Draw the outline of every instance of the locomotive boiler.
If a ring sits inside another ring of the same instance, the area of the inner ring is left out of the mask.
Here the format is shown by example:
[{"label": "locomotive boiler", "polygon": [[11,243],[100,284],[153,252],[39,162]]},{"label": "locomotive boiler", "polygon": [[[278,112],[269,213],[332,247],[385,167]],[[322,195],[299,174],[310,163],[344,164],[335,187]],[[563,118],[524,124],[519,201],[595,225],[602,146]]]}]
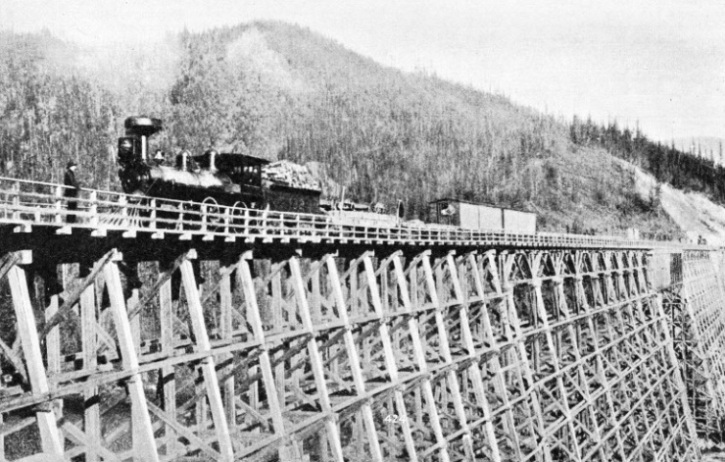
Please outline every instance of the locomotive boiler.
[{"label": "locomotive boiler", "polygon": [[[120,166],[119,175],[125,193],[186,201],[212,203],[223,205],[308,213],[320,213],[320,198],[321,190],[317,181],[309,176],[304,167],[285,162],[272,163],[262,158],[234,153],[218,153],[211,149],[201,155],[193,156],[186,151],[179,154],[174,165],[168,165],[161,156],[150,157],[149,138],[162,129],[162,120],[148,117],[130,117],[125,120],[125,136],[118,139],[118,162]],[[287,174],[278,174],[281,168]]]}]

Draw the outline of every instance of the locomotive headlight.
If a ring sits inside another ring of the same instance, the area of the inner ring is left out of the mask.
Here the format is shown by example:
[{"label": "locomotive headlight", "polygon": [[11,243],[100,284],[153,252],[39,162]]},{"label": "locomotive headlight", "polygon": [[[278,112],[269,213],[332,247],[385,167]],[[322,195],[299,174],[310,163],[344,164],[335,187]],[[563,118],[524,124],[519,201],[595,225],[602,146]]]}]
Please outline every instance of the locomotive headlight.
[{"label": "locomotive headlight", "polygon": [[130,139],[126,138],[121,138],[120,143],[119,150],[125,152],[132,152],[133,148],[133,144]]},{"label": "locomotive headlight", "polygon": [[123,137],[118,139],[118,159],[119,163],[123,164],[132,163],[137,156],[138,148],[138,140],[133,137]]}]

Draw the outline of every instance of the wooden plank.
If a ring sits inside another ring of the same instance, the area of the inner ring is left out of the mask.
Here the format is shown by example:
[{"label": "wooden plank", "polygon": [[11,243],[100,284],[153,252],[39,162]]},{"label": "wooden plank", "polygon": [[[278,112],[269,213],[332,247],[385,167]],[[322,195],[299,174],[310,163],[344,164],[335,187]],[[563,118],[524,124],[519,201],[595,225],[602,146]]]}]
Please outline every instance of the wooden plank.
[{"label": "wooden plank", "polygon": [[[214,358],[208,357],[202,360],[202,370],[216,435],[220,450],[224,460],[233,461],[234,457],[233,448],[220,391]],[[191,261],[185,260],[180,266],[192,327],[195,335],[197,348],[201,351],[211,351],[211,346],[204,320],[203,309]]]},{"label": "wooden plank", "polygon": [[[472,383],[477,404],[482,410],[485,420],[484,426],[493,462],[501,462],[501,456],[492,419],[490,406],[486,394],[482,376],[478,364],[474,363],[466,370]],[[469,303],[463,290],[459,276],[459,269],[451,253],[446,258],[453,288],[456,299],[462,304],[459,311],[461,334],[461,341],[470,358],[476,358],[476,349],[470,328],[469,313]],[[464,257],[462,261],[471,263],[471,271],[476,279],[477,289],[482,291],[482,282],[475,263],[475,258],[472,254],[468,257]],[[482,300],[484,295],[481,291],[479,295]]]},{"label": "wooden plank", "polygon": [[[272,268],[271,287],[271,297],[269,306],[274,324],[276,330],[284,330],[286,326],[284,320],[282,302],[283,298],[282,293],[282,280],[281,271],[285,265],[279,264]],[[284,361],[275,360],[276,365],[274,369],[278,399],[282,409],[286,409],[285,369],[285,365]],[[275,354],[280,356],[284,353],[280,351]]]},{"label": "wooden plank", "polygon": [[[359,353],[357,349],[354,336],[352,332],[352,326],[347,311],[342,285],[335,260],[332,256],[328,256],[326,260],[328,271],[328,275],[334,301],[337,307],[339,317],[344,324],[344,340],[351,372],[355,386],[358,395],[364,395],[366,391],[365,383],[359,358]],[[372,408],[369,402],[365,402],[361,408],[362,410],[363,420],[372,455],[373,461],[382,462],[383,458],[375,426]]]},{"label": "wooden plank", "polygon": [[[498,442],[491,418],[491,411],[483,383],[481,372],[477,364],[473,364],[468,371],[472,376],[477,403],[482,409],[486,418],[485,430],[488,437],[494,462],[500,462],[501,458]],[[504,415],[503,422],[506,429],[511,437],[514,448],[520,458],[522,456],[520,446],[516,432],[514,420],[500,373],[501,366],[497,356],[493,356],[490,360],[495,376],[493,380],[496,391],[503,399],[503,404],[508,410]],[[485,292],[483,282],[483,275],[479,270],[475,254],[471,253],[467,258],[472,275],[476,296],[480,300],[485,300]],[[470,330],[471,323],[468,319],[468,309],[463,309],[461,313],[462,337],[469,355],[475,355],[476,351],[473,341],[473,336]],[[495,347],[496,342],[488,315],[488,307],[484,305],[482,309],[483,335],[491,342],[491,346]],[[454,286],[458,292],[457,297],[464,298],[457,276],[454,279]]]},{"label": "wooden plank", "polygon": [[[25,270],[17,264],[8,270],[8,278],[17,322],[18,334],[20,338],[31,387],[33,392],[39,394],[45,394],[50,392],[48,381],[43,362],[33,309],[31,303]],[[40,433],[43,452],[63,456],[63,442],[55,420],[55,416],[52,409],[37,411],[36,416]]]},{"label": "wooden plank", "polygon": [[[317,388],[318,396],[323,412],[332,415],[332,407],[326,382],[325,371],[315,336],[311,336],[307,343],[309,357]],[[306,292],[303,281],[298,257],[291,257],[289,261],[293,286],[304,328],[309,332],[314,332],[311,314]],[[334,459],[338,462],[343,462],[343,455],[339,429],[335,420],[330,418],[326,420],[328,440],[331,446]]]},{"label": "wooden plank", "polygon": [[70,312],[77,303],[82,293],[89,285],[94,283],[97,277],[104,269],[106,264],[110,261],[114,254],[114,251],[110,251],[95,263],[92,269],[86,277],[77,285],[73,291],[67,294],[64,298],[64,303],[58,309],[52,318],[48,319],[40,336],[41,339],[45,338],[54,327],[64,320],[65,316]]},{"label": "wooden plank", "polygon": [[[220,286],[219,290],[220,298],[220,325],[221,337],[228,340],[232,340],[233,324],[232,312],[233,314],[231,276],[229,270],[222,270],[220,273]],[[224,404],[226,415],[230,428],[232,432],[236,425],[236,411],[235,384],[233,375],[223,381],[223,392]],[[222,355],[222,360],[231,362],[232,354]],[[226,372],[231,373],[231,366]]]},{"label": "wooden plank", "polygon": [[[383,310],[372,260],[370,254],[366,253],[362,259],[364,267],[365,276],[372,304],[376,315],[381,321],[378,327],[378,334],[383,347],[384,360],[388,374],[392,383],[397,384],[401,382],[390,337],[388,324],[382,321],[385,315]],[[396,406],[400,419],[399,421],[402,428],[409,459],[413,462],[418,461],[418,457],[407,411],[402,391],[396,388],[394,394]],[[365,350],[369,353],[369,348]]]},{"label": "wooden plank", "polygon": [[161,286],[170,281],[173,275],[179,267],[182,262],[189,258],[189,253],[184,253],[175,260],[169,267],[164,269],[157,279],[153,286],[149,288],[147,295],[138,301],[135,307],[132,308],[129,312],[129,319],[132,319],[140,313],[143,308],[152,300],[156,297],[156,293],[160,290]]},{"label": "wooden plank", "polygon": [[[138,371],[139,365],[130,323],[127,314],[125,299],[119,271],[116,261],[111,261],[104,266],[104,274],[112,311],[114,317],[123,366],[125,370]],[[153,429],[143,388],[141,375],[137,372],[130,376],[127,382],[128,393],[131,399],[133,428],[133,450],[136,457],[151,462],[157,462],[159,459],[155,441]]]},{"label": "wooden plank", "polygon": [[19,252],[14,252],[12,253],[8,253],[3,256],[0,260],[0,279],[4,278],[9,270],[15,266],[21,259],[21,256]]},{"label": "wooden plank", "polygon": [[[210,273],[210,262],[205,260],[201,260],[198,266],[200,279],[205,282],[197,283],[200,305],[203,309],[207,304],[209,296],[207,294],[210,288],[212,276]],[[208,399],[197,399],[195,412],[197,429],[198,434],[205,434],[210,427],[212,423],[209,418],[209,410]],[[197,372],[203,380],[203,365],[197,368]],[[212,315],[212,320],[215,316],[215,313],[207,313]],[[206,317],[205,319],[205,327],[208,335],[208,329],[206,329]],[[216,359],[215,361],[215,370],[216,368]]]},{"label": "wooden plank", "polygon": [[224,456],[213,449],[204,441],[187,428],[177,422],[175,417],[169,415],[152,403],[148,403],[149,410],[160,419],[169,427],[186,439],[197,448],[212,458],[212,460],[224,460]]},{"label": "wooden plank", "polygon": [[[427,288],[432,303],[435,308],[434,315],[438,333],[438,339],[437,351],[442,355],[445,362],[450,364],[452,360],[444,322],[442,317],[441,308],[431,268],[429,256],[427,254],[422,260]],[[430,380],[426,378],[423,382],[423,393],[427,402],[430,421],[437,443],[440,447],[439,453],[441,460],[446,461],[450,460],[445,437],[442,429]],[[424,351],[416,318],[411,317],[408,322],[412,340],[415,358],[420,370],[424,372],[428,370]],[[410,301],[408,287],[400,256],[396,255],[393,260],[398,285],[400,290],[405,311],[412,312]],[[454,370],[450,370],[446,375],[455,396],[460,399],[458,381]],[[464,410],[458,398],[456,408],[462,428],[470,434],[468,429]],[[466,441],[468,447],[466,452],[469,457],[473,456],[469,437]]]},{"label": "wooden plank", "polygon": [[89,450],[109,461],[122,462],[120,458],[114,453],[86,437],[86,434],[70,422],[67,421],[62,424],[62,430],[69,439],[77,444],[83,445],[87,446]]},{"label": "wooden plank", "polygon": [[[566,425],[569,431],[569,435],[576,435],[577,429],[574,422],[574,416],[567,400],[567,391],[564,385],[561,373],[560,358],[560,352],[556,347],[546,309],[544,305],[541,280],[537,278],[542,270],[542,261],[545,255],[538,252],[530,256],[529,263],[532,275],[534,279],[532,282],[534,297],[533,314],[535,318],[539,318],[544,332],[544,342],[551,356],[548,362],[553,368],[553,374],[556,376],[555,381],[559,394],[563,398],[557,401],[566,419]],[[575,458],[580,460],[582,457],[582,451],[576,437],[571,437],[566,440],[561,441],[561,445],[571,450]],[[555,438],[552,434],[551,438]],[[573,341],[573,334],[571,338]]]},{"label": "wooden plank", "polygon": [[278,396],[267,343],[265,341],[265,334],[262,323],[261,316],[257,300],[256,290],[249,263],[250,253],[245,253],[239,261],[237,268],[237,276],[239,283],[242,287],[246,304],[248,321],[251,326],[255,339],[260,344],[259,367],[261,371],[267,399],[267,404],[270,410],[275,436],[285,439],[287,435]]},{"label": "wooden plank", "polygon": [[[57,325],[49,331],[45,340],[46,348],[46,355],[48,367],[48,373],[52,381],[54,376],[61,372],[61,354],[60,327]],[[59,295],[56,293],[51,295],[49,304],[45,311],[45,317],[46,323],[55,316],[58,311],[59,305]],[[57,277],[60,287],[64,287],[67,280],[68,264],[59,265]],[[58,399],[53,401],[53,407],[58,417],[62,416],[63,412],[63,399]],[[47,285],[51,281],[46,281]]]},{"label": "wooden plank", "polygon": [[[174,335],[173,331],[174,321],[171,279],[171,275],[165,278],[163,273],[158,279],[164,278],[163,282],[159,285],[158,297],[159,295],[160,319],[160,338],[162,351],[167,354],[172,354],[174,350]],[[163,397],[163,409],[165,413],[175,419],[176,417],[176,385],[174,365],[166,365],[159,370],[161,386]],[[177,454],[178,446],[173,428],[169,424],[165,424],[164,431],[167,456],[172,456]]]},{"label": "wooden plank", "polygon": [[[133,339],[133,343],[137,353],[140,353],[141,347],[141,315],[139,315],[129,319]],[[127,305],[129,307],[129,311],[133,311],[138,306],[140,297],[140,292],[138,288],[134,288],[131,292],[131,296],[128,300]],[[138,272],[138,267],[136,269]]]},{"label": "wooden plank", "polygon": [[[580,388],[586,400],[591,403],[592,397],[587,376],[582,363],[582,355],[580,350],[582,343],[581,330],[576,330],[571,323],[567,323],[566,329],[569,335],[569,350],[574,356]],[[567,299],[564,287],[565,274],[564,273],[564,263],[562,254],[550,254],[551,261],[554,273],[557,278],[553,280],[555,286],[557,305],[560,312],[567,320],[571,319],[572,314],[567,303]],[[602,433],[597,418],[594,406],[590,404],[587,408],[588,423],[593,430],[593,439],[596,441],[602,441]],[[603,460],[611,456],[606,454],[603,447],[599,447],[598,456]]]},{"label": "wooden plank", "polygon": [[[494,255],[494,251],[486,252],[485,257],[489,263],[489,273],[492,279],[492,283],[497,293],[503,297],[504,303],[503,310],[507,322],[503,325],[506,336],[516,343],[516,350],[512,353],[519,364],[514,371],[520,384],[524,382],[530,386],[535,383],[529,358],[525,348],[524,339],[519,320],[514,298],[514,284],[510,279],[513,268],[515,255],[508,255],[504,252],[498,255],[498,262]],[[538,390],[534,389],[533,394],[529,388],[520,387],[521,393],[531,393],[531,411],[533,415],[528,420],[528,425],[532,434],[545,435],[546,431],[539,399]],[[544,445],[543,454],[546,461],[551,459],[550,449],[548,445]],[[511,435],[516,435],[515,425]],[[509,394],[504,390],[504,397]]]},{"label": "wooden plank", "polygon": [[[82,292],[80,300],[80,306],[82,325],[83,369],[95,371],[97,365],[97,338],[96,331],[97,321],[96,317],[95,284],[91,284]],[[99,455],[94,448],[101,445],[101,432],[100,397],[98,393],[98,387],[91,387],[85,391],[84,428],[86,436],[91,442],[87,445],[86,462],[95,462],[99,460]]]}]

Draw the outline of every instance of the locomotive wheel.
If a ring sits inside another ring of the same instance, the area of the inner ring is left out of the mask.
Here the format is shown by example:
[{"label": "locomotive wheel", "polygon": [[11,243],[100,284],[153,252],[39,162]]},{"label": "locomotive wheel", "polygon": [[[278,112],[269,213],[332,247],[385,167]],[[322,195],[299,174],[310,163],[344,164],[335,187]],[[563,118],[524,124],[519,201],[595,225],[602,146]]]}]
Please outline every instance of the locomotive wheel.
[{"label": "locomotive wheel", "polygon": [[238,201],[233,204],[231,212],[231,226],[232,224],[231,232],[238,234],[242,234],[248,232],[248,228],[249,220],[245,218],[246,210],[244,210],[248,208],[247,204],[241,201]]},{"label": "locomotive wheel", "polygon": [[207,220],[206,224],[207,226],[207,230],[214,232],[222,232],[224,227],[223,228],[224,221],[221,215],[222,211],[217,201],[212,197],[207,197],[201,202],[205,207]]}]

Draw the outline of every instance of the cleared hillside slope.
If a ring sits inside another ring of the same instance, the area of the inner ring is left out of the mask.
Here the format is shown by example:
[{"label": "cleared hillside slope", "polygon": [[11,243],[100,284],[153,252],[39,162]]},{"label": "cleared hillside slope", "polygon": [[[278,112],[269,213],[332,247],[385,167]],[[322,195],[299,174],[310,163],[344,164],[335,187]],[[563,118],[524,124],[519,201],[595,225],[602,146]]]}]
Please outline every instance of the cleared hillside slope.
[{"label": "cleared hillside slope", "polygon": [[662,208],[665,212],[686,235],[690,241],[697,242],[700,237],[705,238],[710,245],[725,245],[725,208],[709,199],[704,194],[696,192],[686,192],[658,182],[652,175],[635,166],[624,161],[620,161],[624,168],[634,173],[636,181],[636,187],[640,195],[646,195],[655,188],[659,188],[659,198]]}]

